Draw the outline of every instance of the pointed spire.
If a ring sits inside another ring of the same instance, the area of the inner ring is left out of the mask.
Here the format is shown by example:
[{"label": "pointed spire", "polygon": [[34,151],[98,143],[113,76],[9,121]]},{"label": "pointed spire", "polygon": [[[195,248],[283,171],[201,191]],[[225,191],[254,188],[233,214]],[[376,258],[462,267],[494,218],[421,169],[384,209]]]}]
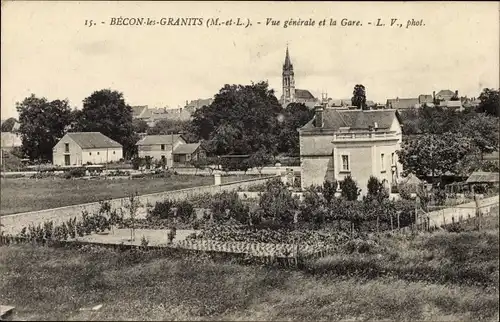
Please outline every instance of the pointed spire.
[{"label": "pointed spire", "polygon": [[292,66],[289,54],[288,43],[286,49],[286,54],[284,66],[285,69],[289,69],[291,66],[292,68]]}]

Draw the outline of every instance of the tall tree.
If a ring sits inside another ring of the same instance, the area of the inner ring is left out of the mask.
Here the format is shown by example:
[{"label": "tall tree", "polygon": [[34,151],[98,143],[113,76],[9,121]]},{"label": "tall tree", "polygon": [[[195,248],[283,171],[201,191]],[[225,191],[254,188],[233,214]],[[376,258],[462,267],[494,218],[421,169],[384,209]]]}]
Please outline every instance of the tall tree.
[{"label": "tall tree", "polygon": [[89,132],[100,132],[123,145],[125,158],[130,158],[135,153],[135,144],[139,138],[134,132],[132,113],[132,109],[125,101],[122,93],[108,89],[103,89],[93,93],[83,101],[83,108],[79,116],[78,124],[75,130]]},{"label": "tall tree", "polygon": [[403,166],[404,174],[413,173],[421,177],[430,176],[435,179],[436,175],[440,177],[448,172],[457,174],[457,165],[470,151],[470,140],[455,133],[445,133],[440,135],[430,134],[423,135],[416,139],[403,142],[402,149],[397,152],[400,162]]},{"label": "tall tree", "polygon": [[496,116],[499,117],[500,101],[499,94],[499,90],[486,88],[483,91],[480,95],[479,98],[481,102],[478,108],[479,112],[484,112],[490,115]]},{"label": "tall tree", "polygon": [[137,133],[146,133],[149,129],[147,122],[141,119],[135,119],[133,120],[133,124],[134,132]]},{"label": "tall tree", "polygon": [[23,153],[32,160],[52,160],[52,150],[55,145],[64,135],[67,128],[70,124],[72,119],[72,113],[67,100],[59,100],[49,101],[45,98],[38,98],[34,94],[26,98],[20,103],[16,103],[16,107],[19,114],[19,118],[20,126],[19,131],[21,135]]},{"label": "tall tree", "polygon": [[16,119],[11,117],[4,121],[1,125],[1,132],[10,132],[12,131],[14,126],[16,122]]},{"label": "tall tree", "polygon": [[205,106],[193,113],[192,130],[198,139],[212,141],[213,153],[220,155],[227,154],[250,154],[263,148],[272,153],[276,153],[277,136],[279,132],[278,123],[278,116],[282,109],[273,91],[269,87],[267,81],[249,85],[226,85],[215,95],[214,100],[209,106]]},{"label": "tall tree", "polygon": [[470,139],[472,144],[477,148],[480,153],[480,159],[483,160],[484,153],[490,153],[494,151],[498,151],[499,145],[499,125],[498,118],[484,114],[477,114],[466,121],[460,129],[458,130]]},{"label": "tall tree", "polygon": [[314,115],[314,111],[306,106],[302,103],[290,103],[284,110],[282,115],[279,119],[281,123],[281,129],[279,137],[279,151],[285,153],[292,155],[297,155],[300,153],[298,129],[303,126],[312,119]]},{"label": "tall tree", "polygon": [[366,90],[363,84],[356,84],[353,91],[353,96],[351,100],[353,106],[355,106],[359,109],[363,109],[364,110],[368,109],[366,102]]}]

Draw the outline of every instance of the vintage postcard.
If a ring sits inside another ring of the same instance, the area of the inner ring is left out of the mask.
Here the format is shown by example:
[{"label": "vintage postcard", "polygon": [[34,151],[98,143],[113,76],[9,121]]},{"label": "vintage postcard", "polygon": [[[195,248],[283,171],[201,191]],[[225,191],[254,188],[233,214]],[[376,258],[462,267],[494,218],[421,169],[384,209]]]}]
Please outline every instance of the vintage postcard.
[{"label": "vintage postcard", "polygon": [[499,317],[499,149],[500,7],[498,2],[454,1],[433,2],[195,1],[2,1],[1,38],[0,252],[0,320],[240,320],[497,321]]}]

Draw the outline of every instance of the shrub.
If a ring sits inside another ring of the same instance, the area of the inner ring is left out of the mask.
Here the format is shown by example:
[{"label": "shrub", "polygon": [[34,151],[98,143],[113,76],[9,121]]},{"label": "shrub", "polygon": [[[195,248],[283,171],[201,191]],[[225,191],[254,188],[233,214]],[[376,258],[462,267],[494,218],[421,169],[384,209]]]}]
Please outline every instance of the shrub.
[{"label": "shrub", "polygon": [[236,192],[225,192],[219,193],[213,196],[210,204],[210,208],[212,212],[214,219],[218,222],[226,222],[232,219],[240,223],[248,223],[249,215],[249,208],[243,204],[243,202],[239,198]]},{"label": "shrub", "polygon": [[398,187],[398,191],[401,198],[406,200],[410,200],[412,199],[411,194],[414,190],[411,185],[405,184],[400,184]]},{"label": "shrub", "polygon": [[196,218],[194,217],[196,216],[195,211],[193,205],[189,202],[184,200],[184,201],[179,202],[176,204],[177,210],[177,218],[179,218],[182,222],[186,223],[191,221]]},{"label": "shrub", "polygon": [[142,236],[141,242],[141,246],[146,247],[150,244],[149,243],[148,239],[144,236]]},{"label": "shrub", "polygon": [[352,201],[357,200],[360,194],[361,190],[361,189],[358,188],[357,183],[353,180],[351,176],[349,175],[342,181],[341,186],[341,196],[347,200]]},{"label": "shrub", "polygon": [[168,233],[167,238],[168,236],[168,242],[171,244],[175,238],[176,234],[176,226],[174,226],[176,225],[172,226]]},{"label": "shrub", "polygon": [[156,202],[156,203],[153,209],[149,210],[148,211],[148,216],[147,214],[148,219],[152,220],[153,219],[167,219],[171,217],[172,213],[172,209],[174,206],[174,202],[170,200],[166,200],[162,202]]},{"label": "shrub", "polygon": [[389,197],[389,193],[382,182],[377,178],[373,176],[370,176],[370,177],[367,184],[367,191],[368,189],[367,197],[373,199],[380,201],[384,199]]},{"label": "shrub", "polygon": [[333,180],[335,181],[324,180],[326,181],[323,184],[323,188],[322,190],[323,196],[325,199],[327,203],[329,203],[335,198],[335,194],[337,190],[338,185],[337,181]]},{"label": "shrub", "polygon": [[85,168],[73,168],[66,173],[66,177],[67,179],[71,178],[75,178],[84,177],[86,173],[86,172]]},{"label": "shrub", "polygon": [[292,196],[292,194],[282,182],[278,179],[274,179],[267,182],[266,190],[262,195],[259,202],[259,206],[263,212],[263,219],[269,219],[282,224],[287,225],[291,224],[293,221],[295,212],[298,208],[298,200]]}]

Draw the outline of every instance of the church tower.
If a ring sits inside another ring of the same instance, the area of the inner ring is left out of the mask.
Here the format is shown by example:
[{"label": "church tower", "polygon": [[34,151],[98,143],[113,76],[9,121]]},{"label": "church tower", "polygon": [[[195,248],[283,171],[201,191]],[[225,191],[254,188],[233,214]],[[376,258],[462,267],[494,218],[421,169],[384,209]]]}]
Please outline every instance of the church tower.
[{"label": "church tower", "polygon": [[295,102],[295,86],[293,66],[290,59],[288,47],[287,45],[286,52],[285,61],[283,65],[282,80],[282,86],[283,90],[282,99],[282,104],[285,108],[289,103]]}]

